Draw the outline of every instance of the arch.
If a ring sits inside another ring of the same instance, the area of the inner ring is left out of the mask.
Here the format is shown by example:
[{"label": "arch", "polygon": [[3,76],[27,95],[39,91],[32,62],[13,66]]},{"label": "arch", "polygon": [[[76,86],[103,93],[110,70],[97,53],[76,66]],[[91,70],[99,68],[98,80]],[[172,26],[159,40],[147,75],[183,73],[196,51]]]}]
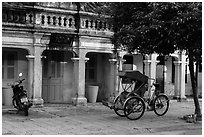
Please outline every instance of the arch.
[{"label": "arch", "polygon": [[27,49],[21,48],[6,47],[2,47],[2,77],[3,81],[2,84],[3,86],[7,86],[6,83],[10,82],[14,82],[12,81],[17,80],[18,73],[22,72],[25,79],[26,79],[24,85],[25,83],[25,88],[28,88],[28,83],[27,85],[28,79],[28,61],[26,57],[27,54],[28,56],[29,51]]},{"label": "arch", "polygon": [[[97,52],[93,51],[95,52],[87,52],[86,56],[85,57],[90,59],[86,62],[85,67],[85,79],[86,87],[89,85],[95,85],[99,86],[98,94],[98,98],[97,101],[100,101],[105,99],[109,96],[112,91],[111,90],[112,87],[114,87],[114,84],[112,84],[114,81],[111,76],[113,75],[113,72],[111,72],[112,67],[115,65],[110,59],[112,59],[112,54],[110,53]],[[85,93],[86,97],[88,97],[87,94],[87,90],[86,88]]]},{"label": "arch", "polygon": [[122,58],[123,60],[122,68],[124,71],[128,71],[137,70],[141,72],[142,73],[144,73],[144,64],[143,62],[145,57],[143,56],[145,55],[139,54],[124,54]]},{"label": "arch", "polygon": [[158,56],[157,59],[159,62],[157,63],[156,76],[156,80],[159,84],[160,82],[161,88],[161,92],[162,92],[168,95],[169,96],[174,96],[175,79],[176,75],[175,64],[174,62],[178,60],[179,60],[179,59],[178,55],[174,54],[169,55],[171,56]]},{"label": "arch", "polygon": [[76,51],[72,50],[56,50],[48,49],[44,48],[41,52],[40,54],[44,59],[45,57],[45,55],[44,54],[49,51],[54,51],[58,52],[56,51],[61,52],[68,52],[72,53],[72,57],[78,57],[78,53],[77,55]]},{"label": "arch", "polygon": [[27,51],[28,55],[30,53],[30,49],[25,47],[24,48],[14,47],[2,47],[2,51],[5,50],[23,50]]},{"label": "arch", "polygon": [[172,57],[174,57],[175,61],[178,61],[179,60],[179,56],[178,53],[174,53],[169,55]]},{"label": "arch", "polygon": [[42,97],[45,102],[50,103],[58,103],[67,102],[71,103],[72,91],[73,85],[73,79],[74,65],[72,60],[71,59],[74,55],[72,51],[52,50],[44,50],[42,54],[44,57],[42,60],[42,72],[43,70],[42,77]]},{"label": "arch", "polygon": [[32,54],[33,52],[33,47],[29,46],[19,46],[21,47],[7,45],[3,45],[2,50],[3,48],[14,49],[23,49],[27,51],[29,53],[27,54]]}]

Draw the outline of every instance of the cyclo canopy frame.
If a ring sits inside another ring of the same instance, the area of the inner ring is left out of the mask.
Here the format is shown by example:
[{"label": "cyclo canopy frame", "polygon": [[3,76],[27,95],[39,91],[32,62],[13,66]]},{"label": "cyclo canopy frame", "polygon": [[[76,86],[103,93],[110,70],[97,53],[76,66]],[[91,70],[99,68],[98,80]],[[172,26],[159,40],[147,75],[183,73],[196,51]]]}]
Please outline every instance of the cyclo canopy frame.
[{"label": "cyclo canopy frame", "polygon": [[132,86],[134,85],[134,90],[130,90],[132,91],[128,94],[128,96],[133,93],[135,93],[139,90],[146,84],[148,83],[148,81],[149,77],[145,75],[138,71],[129,71],[123,72],[125,71],[120,71],[119,74],[119,76],[122,80],[122,84],[130,84],[128,88],[125,89],[127,90]]}]

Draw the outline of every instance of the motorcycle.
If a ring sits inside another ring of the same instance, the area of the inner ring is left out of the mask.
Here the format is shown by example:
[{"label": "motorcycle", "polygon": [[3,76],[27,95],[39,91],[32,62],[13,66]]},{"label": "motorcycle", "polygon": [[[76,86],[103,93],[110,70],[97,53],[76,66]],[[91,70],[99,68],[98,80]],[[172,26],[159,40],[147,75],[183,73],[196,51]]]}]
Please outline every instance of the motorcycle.
[{"label": "motorcycle", "polygon": [[22,73],[20,73],[19,76],[19,80],[13,84],[9,85],[12,87],[13,91],[13,97],[12,101],[14,108],[18,109],[17,110],[17,114],[20,111],[24,111],[24,115],[27,116],[28,116],[28,110],[32,105],[32,104],[28,99],[26,89],[25,91],[22,85],[21,87],[21,83],[26,79],[20,79],[21,76],[22,78]]}]

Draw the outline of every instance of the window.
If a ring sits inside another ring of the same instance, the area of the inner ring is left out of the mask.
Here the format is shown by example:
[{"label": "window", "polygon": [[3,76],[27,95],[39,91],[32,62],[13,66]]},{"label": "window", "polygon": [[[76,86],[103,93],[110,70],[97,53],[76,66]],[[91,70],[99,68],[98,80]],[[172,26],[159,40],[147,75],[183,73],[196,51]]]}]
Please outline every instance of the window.
[{"label": "window", "polygon": [[14,79],[16,75],[16,71],[15,67],[16,69],[17,52],[11,51],[7,51],[9,52],[3,52],[2,55],[2,79]]},{"label": "window", "polygon": [[97,71],[96,73],[97,69],[97,54],[91,53],[90,53],[86,56],[90,59],[89,60],[86,64],[86,80],[91,81],[95,81],[97,77],[96,78]]}]

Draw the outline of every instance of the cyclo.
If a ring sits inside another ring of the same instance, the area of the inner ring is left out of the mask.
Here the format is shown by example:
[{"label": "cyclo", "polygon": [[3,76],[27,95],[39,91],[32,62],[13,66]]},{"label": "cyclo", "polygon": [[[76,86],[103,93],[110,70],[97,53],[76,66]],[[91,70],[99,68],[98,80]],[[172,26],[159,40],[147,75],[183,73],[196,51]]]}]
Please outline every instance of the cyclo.
[{"label": "cyclo", "polygon": [[[134,71],[128,72],[119,72],[120,83],[122,83],[122,89],[123,89],[114,99],[113,103],[110,105],[109,103],[102,101],[103,105],[107,105],[110,109],[114,109],[114,111],[117,115],[122,117],[126,117],[131,120],[136,120],[140,118],[144,115],[145,110],[153,110],[158,116],[162,116],[165,115],[168,110],[169,106],[169,101],[168,97],[164,93],[160,93],[160,89],[159,91],[160,85],[157,83],[155,83],[155,79],[150,78],[143,74],[138,71]],[[148,80],[153,80],[152,84],[148,87]],[[145,98],[144,96],[145,92],[149,93],[148,94]],[[152,88],[155,87],[155,89]]]}]

